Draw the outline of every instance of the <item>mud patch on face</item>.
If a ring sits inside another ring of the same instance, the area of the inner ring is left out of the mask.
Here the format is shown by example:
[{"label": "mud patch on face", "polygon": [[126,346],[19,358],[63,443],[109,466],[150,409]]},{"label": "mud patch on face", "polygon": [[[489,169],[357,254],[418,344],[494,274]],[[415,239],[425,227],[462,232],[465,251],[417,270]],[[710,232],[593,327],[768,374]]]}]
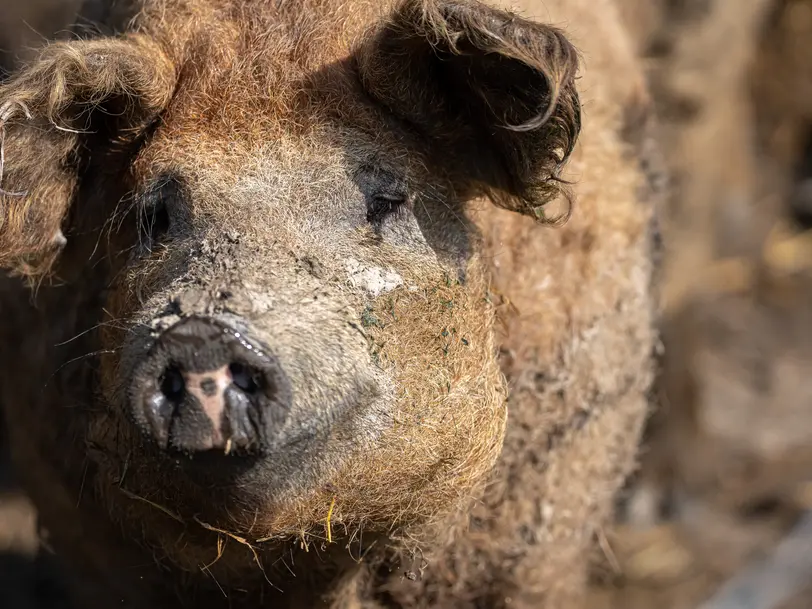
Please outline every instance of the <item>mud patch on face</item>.
[{"label": "mud patch on face", "polygon": [[345,267],[349,276],[349,281],[352,286],[366,291],[371,297],[375,298],[383,294],[391,291],[403,285],[403,279],[399,274],[376,266],[367,266],[353,258],[345,260]]}]

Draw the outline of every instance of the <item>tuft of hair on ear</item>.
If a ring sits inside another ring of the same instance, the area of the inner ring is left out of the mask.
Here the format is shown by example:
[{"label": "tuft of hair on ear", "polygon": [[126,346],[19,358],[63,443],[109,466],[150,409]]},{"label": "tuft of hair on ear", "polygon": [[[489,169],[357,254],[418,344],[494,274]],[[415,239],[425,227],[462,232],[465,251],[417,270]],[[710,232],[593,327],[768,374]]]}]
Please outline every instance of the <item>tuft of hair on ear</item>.
[{"label": "tuft of hair on ear", "polygon": [[[578,52],[560,30],[472,0],[403,0],[360,44],[355,55],[362,84],[370,95],[395,115],[418,131],[429,143],[438,160],[464,188],[460,191],[469,195],[487,194],[497,205],[532,217],[541,222],[556,224],[568,219],[572,200],[561,173],[574,148],[581,129],[581,108],[575,84],[579,63]],[[566,204],[566,213],[552,218],[545,213],[545,205],[562,194]]]},{"label": "tuft of hair on ear", "polygon": [[174,91],[176,79],[174,65],[156,42],[141,34],[119,38],[54,43],[44,48],[37,57],[0,86],[0,268],[31,278],[40,278],[48,274],[66,241],[61,225],[68,213],[79,179],[79,147],[91,124],[90,117],[100,107],[115,115],[115,122],[121,129],[136,132],[153,119],[168,103]]}]

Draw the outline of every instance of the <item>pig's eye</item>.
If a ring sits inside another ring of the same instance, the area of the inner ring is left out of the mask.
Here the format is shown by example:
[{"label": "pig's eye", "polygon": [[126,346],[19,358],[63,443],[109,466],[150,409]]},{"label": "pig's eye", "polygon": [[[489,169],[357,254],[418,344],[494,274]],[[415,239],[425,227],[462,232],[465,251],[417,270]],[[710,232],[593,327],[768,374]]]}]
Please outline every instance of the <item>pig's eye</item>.
[{"label": "pig's eye", "polygon": [[169,230],[171,221],[167,205],[165,200],[160,199],[148,208],[144,210],[141,219],[141,243],[146,249],[151,250],[152,246],[160,240]]},{"label": "pig's eye", "polygon": [[411,200],[405,180],[395,172],[385,169],[374,163],[371,163],[360,168],[354,175],[354,179],[366,201],[366,221],[376,227],[380,227],[386,219],[408,208]]},{"label": "pig's eye", "polygon": [[377,193],[368,197],[366,218],[369,223],[375,225],[379,225],[388,217],[396,213],[407,204],[408,198],[405,194],[395,193]]},{"label": "pig's eye", "polygon": [[181,208],[182,192],[180,185],[174,177],[164,177],[159,180],[142,196],[139,217],[139,238],[141,248],[150,253],[154,245],[160,242],[163,237],[171,230]]}]

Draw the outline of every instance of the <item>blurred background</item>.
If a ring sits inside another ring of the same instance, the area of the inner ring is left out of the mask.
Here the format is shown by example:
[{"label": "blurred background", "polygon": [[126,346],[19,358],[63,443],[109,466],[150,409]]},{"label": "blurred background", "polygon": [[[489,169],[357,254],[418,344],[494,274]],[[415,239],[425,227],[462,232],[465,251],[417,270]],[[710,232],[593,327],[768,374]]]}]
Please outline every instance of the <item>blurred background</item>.
[{"label": "blurred background", "polygon": [[[812,0],[618,0],[649,75],[670,182],[664,209],[663,361],[654,407],[644,442],[640,471],[621,497],[615,525],[599,534],[590,609],[687,609],[692,607],[782,609],[812,607],[812,502],[812,235],[812,11]],[[746,593],[735,602],[718,589],[733,576],[736,583],[762,588],[758,596]]]},{"label": "blurred background", "polygon": [[[662,368],[642,449],[640,469],[619,498],[615,523],[598,532],[587,609],[808,609],[812,603],[812,395],[812,0],[615,0],[649,76],[668,181],[662,212],[664,243]],[[37,535],[33,509],[16,486],[4,456],[0,455],[0,585],[4,607],[17,609],[61,607],[58,576],[49,569],[47,533]],[[0,70],[8,72],[37,45],[69,23],[82,0],[4,0],[0,14]],[[733,602],[723,586],[733,578],[732,585],[758,585],[760,593],[744,590],[744,600]]]}]

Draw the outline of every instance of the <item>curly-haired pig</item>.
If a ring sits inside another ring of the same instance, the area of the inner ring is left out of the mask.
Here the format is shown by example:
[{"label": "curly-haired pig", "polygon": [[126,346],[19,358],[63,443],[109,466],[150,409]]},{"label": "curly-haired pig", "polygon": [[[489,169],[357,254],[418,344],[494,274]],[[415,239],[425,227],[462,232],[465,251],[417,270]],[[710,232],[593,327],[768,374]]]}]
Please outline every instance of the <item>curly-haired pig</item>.
[{"label": "curly-haired pig", "polygon": [[653,369],[656,241],[652,135],[645,81],[613,2],[606,0],[530,0],[508,9],[471,0],[133,0],[90,10],[69,39],[47,44],[0,86],[0,267],[0,394],[16,464],[38,511],[44,537],[70,575],[77,607],[490,608],[564,608],[578,602],[596,532],[610,513],[615,493],[633,467]]}]

